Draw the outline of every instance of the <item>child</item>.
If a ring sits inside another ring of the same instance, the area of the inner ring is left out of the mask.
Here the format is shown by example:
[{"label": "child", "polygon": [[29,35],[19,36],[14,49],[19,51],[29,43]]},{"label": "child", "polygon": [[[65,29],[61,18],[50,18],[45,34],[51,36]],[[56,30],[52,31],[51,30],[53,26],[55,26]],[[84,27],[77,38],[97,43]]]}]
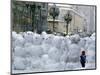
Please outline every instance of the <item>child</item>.
[{"label": "child", "polygon": [[82,51],[82,53],[80,57],[80,62],[83,68],[84,66],[85,68],[86,58],[85,51]]}]

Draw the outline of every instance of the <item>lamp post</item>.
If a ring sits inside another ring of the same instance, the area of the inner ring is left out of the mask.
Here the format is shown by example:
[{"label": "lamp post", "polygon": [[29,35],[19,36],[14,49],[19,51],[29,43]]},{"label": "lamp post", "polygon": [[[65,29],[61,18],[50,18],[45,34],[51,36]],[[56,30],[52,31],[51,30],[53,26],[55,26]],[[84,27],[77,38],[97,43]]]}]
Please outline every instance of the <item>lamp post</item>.
[{"label": "lamp post", "polygon": [[69,13],[65,14],[64,19],[66,22],[66,34],[68,34],[68,25],[72,20],[72,16],[69,11],[67,12]]},{"label": "lamp post", "polygon": [[37,6],[35,12],[35,20],[36,24],[35,22],[36,32],[40,34],[41,32],[41,24],[40,26],[41,22],[41,4],[37,4]]},{"label": "lamp post", "polygon": [[32,24],[32,31],[36,30],[35,29],[35,13],[36,5],[35,4],[31,4],[30,7],[31,11],[29,12],[31,12]]},{"label": "lamp post", "polygon": [[51,15],[53,19],[53,30],[55,33],[55,19],[59,14],[59,8],[57,8],[57,6],[55,4],[50,8],[49,13]]},{"label": "lamp post", "polygon": [[41,25],[42,32],[43,31],[47,30],[47,23],[46,25],[47,19],[47,14],[48,16],[47,9],[45,8],[41,8],[41,23],[42,27]]}]

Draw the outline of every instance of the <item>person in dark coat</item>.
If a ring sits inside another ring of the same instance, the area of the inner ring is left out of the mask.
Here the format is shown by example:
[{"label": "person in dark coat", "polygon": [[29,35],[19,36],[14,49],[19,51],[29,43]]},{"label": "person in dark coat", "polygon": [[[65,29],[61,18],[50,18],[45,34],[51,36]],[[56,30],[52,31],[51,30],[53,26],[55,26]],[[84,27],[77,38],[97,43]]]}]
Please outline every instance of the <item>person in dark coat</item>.
[{"label": "person in dark coat", "polygon": [[82,67],[85,67],[86,59],[85,51],[82,51],[82,53],[80,57],[80,62]]}]

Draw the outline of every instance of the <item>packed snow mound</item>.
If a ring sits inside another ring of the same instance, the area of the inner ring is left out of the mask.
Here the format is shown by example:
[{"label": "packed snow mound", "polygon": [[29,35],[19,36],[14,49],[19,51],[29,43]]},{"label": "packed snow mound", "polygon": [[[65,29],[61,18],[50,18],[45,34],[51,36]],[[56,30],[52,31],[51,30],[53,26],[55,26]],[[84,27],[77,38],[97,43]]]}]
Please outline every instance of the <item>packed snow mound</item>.
[{"label": "packed snow mound", "polygon": [[25,57],[27,55],[27,51],[23,49],[25,48],[17,46],[14,48],[14,55],[16,56]]},{"label": "packed snow mound", "polygon": [[84,48],[86,43],[86,40],[84,38],[80,38],[80,42],[79,40],[78,45],[82,48]]},{"label": "packed snow mound", "polygon": [[68,56],[68,60],[66,61],[71,62],[69,61],[74,62],[78,62],[79,60],[80,53],[81,49],[77,44],[71,44],[69,49]]},{"label": "packed snow mound", "polygon": [[25,70],[26,66],[25,63],[25,59],[21,57],[15,57],[14,60],[13,65],[15,70]]},{"label": "packed snow mound", "polygon": [[17,34],[16,38],[13,43],[14,46],[23,46],[25,42],[25,40],[22,35],[18,34]]},{"label": "packed snow mound", "polygon": [[61,36],[57,36],[52,34],[48,34],[45,32],[43,32],[40,34],[35,33],[30,31],[17,33],[13,31],[12,34],[12,56],[13,54],[12,59],[13,59],[12,64],[12,68],[15,73],[15,70],[31,70],[35,72],[41,71],[51,71],[66,70],[70,70],[81,69],[80,62],[80,55],[82,50],[84,50],[86,51],[87,59],[88,62],[86,68],[93,68],[96,66],[91,66],[92,64],[94,65],[95,63],[95,33],[94,33],[89,37],[81,37],[77,34],[76,34],[69,36],[64,36],[66,37]]},{"label": "packed snow mound", "polygon": [[70,38],[73,44],[74,43],[78,43],[80,40],[80,36],[77,34],[70,36]]},{"label": "packed snow mound", "polygon": [[61,56],[60,51],[57,51],[59,50],[55,47],[52,47],[48,52],[49,57],[53,60],[58,61],[60,60],[60,54]]},{"label": "packed snow mound", "polygon": [[17,39],[17,34],[14,30],[12,33],[12,39],[13,41]]},{"label": "packed snow mound", "polygon": [[43,50],[41,46],[37,46],[33,45],[31,46],[26,48],[30,55],[31,56],[41,56],[43,54]]}]

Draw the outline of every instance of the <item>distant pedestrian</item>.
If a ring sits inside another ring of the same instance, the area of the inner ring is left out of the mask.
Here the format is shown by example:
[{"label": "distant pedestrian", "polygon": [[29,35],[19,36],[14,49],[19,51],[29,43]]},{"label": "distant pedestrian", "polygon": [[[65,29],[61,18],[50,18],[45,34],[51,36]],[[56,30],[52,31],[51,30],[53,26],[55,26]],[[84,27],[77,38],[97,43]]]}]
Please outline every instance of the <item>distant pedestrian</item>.
[{"label": "distant pedestrian", "polygon": [[85,51],[82,51],[82,53],[80,57],[80,62],[82,67],[85,67],[86,60],[86,56]]}]

